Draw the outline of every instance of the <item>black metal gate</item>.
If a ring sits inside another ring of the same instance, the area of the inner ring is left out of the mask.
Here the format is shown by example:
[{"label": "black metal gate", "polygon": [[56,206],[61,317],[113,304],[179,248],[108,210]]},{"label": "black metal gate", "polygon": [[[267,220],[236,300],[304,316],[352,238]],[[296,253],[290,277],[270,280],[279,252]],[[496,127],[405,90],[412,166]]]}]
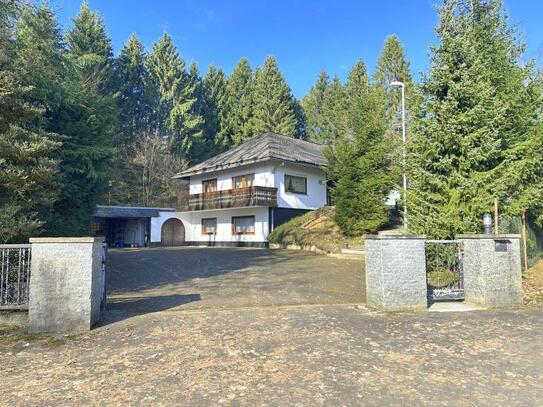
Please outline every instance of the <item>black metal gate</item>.
[{"label": "black metal gate", "polygon": [[426,240],[426,270],[428,294],[429,299],[433,301],[446,300],[460,300],[464,299],[463,262],[463,247],[461,242],[454,240]]},{"label": "black metal gate", "polygon": [[9,244],[7,245],[0,245],[0,310],[5,309],[26,309],[28,306],[28,301],[30,281],[31,244]]}]

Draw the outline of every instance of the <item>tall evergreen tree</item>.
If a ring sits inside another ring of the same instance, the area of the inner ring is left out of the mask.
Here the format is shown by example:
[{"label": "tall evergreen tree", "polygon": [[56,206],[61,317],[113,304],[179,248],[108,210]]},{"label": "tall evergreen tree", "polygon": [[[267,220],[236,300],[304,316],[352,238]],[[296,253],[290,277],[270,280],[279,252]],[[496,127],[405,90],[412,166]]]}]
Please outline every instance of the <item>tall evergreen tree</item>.
[{"label": "tall evergreen tree", "polygon": [[297,133],[296,124],[295,101],[289,88],[277,65],[275,58],[270,56],[266,60],[262,68],[258,70],[255,76],[254,99],[253,132],[257,134],[265,132],[273,132],[284,135],[294,137]]},{"label": "tall evergreen tree", "polygon": [[22,15],[18,25],[17,36],[19,63],[26,82],[34,88],[30,95],[37,101],[41,101],[47,108],[44,117],[45,130],[61,134],[63,144],[56,157],[60,160],[60,169],[62,176],[62,185],[59,198],[54,204],[52,216],[47,226],[48,234],[76,235],[87,233],[91,214],[96,204],[101,201],[107,182],[106,167],[114,152],[112,145],[116,120],[115,107],[111,98],[100,94],[95,81],[88,82],[84,71],[73,55],[65,55],[61,33],[54,15],[44,4],[37,8],[30,8]]},{"label": "tall evergreen tree", "polygon": [[224,149],[220,135],[223,131],[225,116],[227,112],[225,104],[227,80],[225,73],[220,67],[218,70],[212,64],[203,79],[204,99],[204,107],[203,111],[204,121],[204,137],[207,148],[205,149],[209,151],[208,155],[211,155]]},{"label": "tall evergreen tree", "polygon": [[344,134],[343,117],[346,106],[345,99],[345,90],[340,80],[336,75],[331,81],[327,73],[323,71],[319,76],[307,96],[302,100],[302,104],[306,117],[307,136],[309,141],[320,144],[331,146]]},{"label": "tall evergreen tree", "polygon": [[412,82],[412,78],[410,72],[409,63],[406,59],[403,46],[396,35],[391,35],[386,38],[384,46],[378,58],[377,63],[376,70],[374,74],[374,79],[379,83],[386,87],[389,86],[392,81],[400,81],[408,84]]},{"label": "tall evergreen tree", "polygon": [[185,63],[177,51],[169,34],[164,34],[160,40],[154,44],[152,53],[148,56],[147,65],[149,71],[150,81],[158,94],[157,113],[157,119],[155,125],[156,132],[165,139],[173,152],[178,156],[193,160],[198,157],[192,157],[191,152],[199,148],[203,141],[203,118],[194,111],[197,101],[195,85],[185,70]]},{"label": "tall evergreen tree", "polygon": [[399,90],[390,86],[393,81],[399,81],[405,84],[405,92],[407,99],[406,103],[408,112],[413,93],[412,80],[409,65],[404,53],[404,48],[396,34],[386,37],[385,43],[377,62],[376,70],[374,74],[374,80],[383,87],[386,92],[387,100],[386,118],[390,121],[390,129],[396,133],[401,133],[401,94]]},{"label": "tall evergreen tree", "polygon": [[142,198],[141,184],[137,166],[132,162],[137,140],[150,134],[153,115],[154,99],[154,94],[148,85],[148,74],[145,64],[146,56],[143,45],[133,33],[120,52],[119,56],[114,62],[112,89],[117,96],[116,100],[119,122],[118,157],[113,161],[111,173],[111,180],[109,184],[108,201],[114,204],[130,204],[135,205],[142,204]]},{"label": "tall evergreen tree", "polygon": [[143,46],[135,34],[133,34],[124,46],[115,62],[115,91],[118,95],[117,99],[117,103],[119,114],[119,122],[122,135],[120,142],[123,146],[132,144],[139,136],[149,132],[153,105],[152,94],[148,88],[148,73],[145,65],[146,57]]},{"label": "tall evergreen tree", "polygon": [[307,95],[303,98],[301,103],[304,110],[307,126],[307,136],[308,140],[315,143],[329,145],[331,141],[327,131],[327,125],[325,104],[330,84],[330,80],[328,75],[325,71],[321,71],[315,83],[312,87]]},{"label": "tall evergreen tree", "polygon": [[414,130],[415,136],[409,148],[409,187],[407,196],[409,229],[438,237],[451,237],[458,233],[480,231],[483,213],[491,210],[494,198],[499,198],[503,211],[512,213],[520,206],[540,206],[542,141],[540,104],[541,98],[540,80],[534,73],[532,65],[518,62],[524,49],[513,30],[509,28],[499,0],[446,0],[439,10],[440,23],[436,31],[441,43],[432,48],[430,75],[422,80],[422,101],[415,115]]},{"label": "tall evergreen tree", "polygon": [[385,98],[381,88],[369,82],[365,65],[362,61],[357,61],[350,73],[344,90],[345,100],[345,108],[343,112],[343,127],[346,135],[325,151],[329,164],[327,170],[329,178],[334,182],[332,193],[336,208],[336,221],[343,231],[350,235],[359,235],[363,233],[376,231],[388,221],[388,214],[384,201],[393,187],[396,177],[393,161],[393,147],[385,135],[387,127],[383,119],[385,108]]},{"label": "tall evergreen tree", "polygon": [[8,3],[0,3],[0,243],[20,243],[30,236],[39,232],[41,228],[48,218],[48,212],[58,196],[59,185],[57,180],[58,172],[58,161],[53,158],[55,150],[60,146],[56,135],[43,130],[41,117],[45,112],[45,107],[32,100],[29,94],[32,89],[29,85],[23,84],[24,78],[16,53],[14,25],[17,11],[21,5],[14,2]]},{"label": "tall evergreen tree", "polygon": [[255,135],[251,126],[253,114],[253,101],[254,75],[247,59],[242,57],[236,66],[227,82],[225,98],[223,110],[224,121],[219,138],[219,143],[224,148],[233,145],[241,144]]},{"label": "tall evergreen tree", "polygon": [[99,14],[91,11],[86,0],[82,4],[78,15],[73,20],[73,26],[67,33],[66,38],[70,54],[87,82],[93,82],[104,89],[107,85],[106,84],[110,79],[110,71],[113,53],[110,39],[107,34],[104,22]]}]

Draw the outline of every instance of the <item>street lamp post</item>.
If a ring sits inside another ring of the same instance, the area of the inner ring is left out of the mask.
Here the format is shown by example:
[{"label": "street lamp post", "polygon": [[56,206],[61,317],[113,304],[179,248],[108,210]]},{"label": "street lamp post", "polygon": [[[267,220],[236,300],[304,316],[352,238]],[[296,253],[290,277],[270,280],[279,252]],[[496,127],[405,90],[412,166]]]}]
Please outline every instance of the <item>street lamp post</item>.
[{"label": "street lamp post", "polygon": [[405,170],[406,148],[406,137],[405,114],[405,86],[403,82],[398,81],[394,81],[390,83],[391,87],[401,87],[401,99],[402,121],[402,157],[404,168],[402,176],[404,197],[404,219],[403,226],[404,230],[407,230],[407,204],[406,200],[407,194],[407,180]]}]

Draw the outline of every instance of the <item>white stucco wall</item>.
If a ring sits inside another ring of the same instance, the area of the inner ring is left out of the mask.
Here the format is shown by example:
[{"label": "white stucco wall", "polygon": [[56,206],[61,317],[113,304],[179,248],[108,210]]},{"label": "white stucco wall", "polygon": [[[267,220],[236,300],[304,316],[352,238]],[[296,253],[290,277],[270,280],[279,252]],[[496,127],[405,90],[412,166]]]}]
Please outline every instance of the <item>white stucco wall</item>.
[{"label": "white stucco wall", "polygon": [[[185,227],[185,241],[192,242],[266,242],[268,233],[268,207],[252,207],[250,208],[242,208],[185,212],[161,212],[159,217],[151,219],[151,243],[160,243],[161,239],[161,229],[164,222],[171,218],[176,218],[182,221]],[[255,235],[232,235],[232,216],[255,216]],[[201,222],[202,218],[217,218],[217,233],[214,235],[203,235],[201,232]]]},{"label": "white stucco wall", "polygon": [[[326,205],[326,178],[324,172],[318,168],[300,165],[277,162],[272,162],[265,164],[251,165],[209,174],[193,176],[191,177],[189,190],[191,194],[202,193],[202,181],[217,178],[217,190],[227,190],[232,188],[232,177],[251,173],[255,173],[255,186],[259,186],[274,187],[278,188],[278,206],[281,207],[303,209],[316,209]],[[307,177],[307,194],[298,194],[285,191],[284,180],[285,174]]]},{"label": "white stucco wall", "polygon": [[[275,185],[278,189],[278,207],[304,209],[316,209],[326,205],[326,178],[324,172],[317,168],[288,164],[277,166],[275,173]],[[307,194],[291,193],[286,191],[284,182],[285,174],[306,177],[307,179]]]},{"label": "white stucco wall", "polygon": [[225,190],[232,189],[232,177],[254,173],[255,174],[254,185],[257,186],[262,186],[273,187],[272,165],[258,164],[260,165],[251,165],[209,174],[191,176],[189,191],[190,194],[202,193],[202,181],[217,178],[217,190]]}]

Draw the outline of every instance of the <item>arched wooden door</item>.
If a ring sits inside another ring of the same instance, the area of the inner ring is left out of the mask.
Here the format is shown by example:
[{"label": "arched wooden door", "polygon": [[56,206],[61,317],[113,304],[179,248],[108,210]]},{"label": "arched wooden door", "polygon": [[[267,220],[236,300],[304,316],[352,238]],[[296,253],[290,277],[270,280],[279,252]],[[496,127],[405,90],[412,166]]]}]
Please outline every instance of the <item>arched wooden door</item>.
[{"label": "arched wooden door", "polygon": [[161,235],[161,246],[180,246],[184,245],[185,241],[185,229],[183,223],[179,219],[171,218],[166,221],[162,226]]}]

